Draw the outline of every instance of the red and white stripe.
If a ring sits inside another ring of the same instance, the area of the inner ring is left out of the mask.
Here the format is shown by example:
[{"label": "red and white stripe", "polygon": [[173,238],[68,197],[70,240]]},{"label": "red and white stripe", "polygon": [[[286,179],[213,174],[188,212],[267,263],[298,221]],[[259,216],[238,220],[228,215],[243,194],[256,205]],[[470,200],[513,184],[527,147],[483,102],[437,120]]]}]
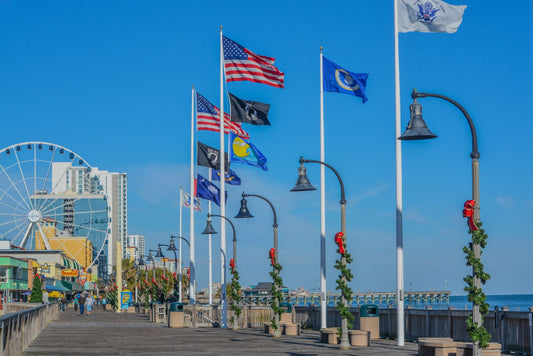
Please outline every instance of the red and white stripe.
[{"label": "red and white stripe", "polygon": [[[205,130],[217,132],[220,132],[220,124],[219,115],[213,115],[209,113],[203,112],[197,112],[197,130]],[[224,133],[228,135],[231,130],[237,135],[245,139],[249,139],[250,137],[248,133],[242,129],[242,123],[238,122],[234,122],[230,121],[230,116],[227,112],[224,115],[225,118],[224,123]],[[215,106],[215,109],[219,114],[220,110]]]},{"label": "red and white stripe", "polygon": [[250,81],[270,85],[275,87],[284,88],[284,73],[278,70],[274,65],[275,59],[270,57],[262,56],[255,54],[244,47],[244,52],[248,55],[248,59],[231,59],[225,60],[225,68],[226,82],[239,81]]}]

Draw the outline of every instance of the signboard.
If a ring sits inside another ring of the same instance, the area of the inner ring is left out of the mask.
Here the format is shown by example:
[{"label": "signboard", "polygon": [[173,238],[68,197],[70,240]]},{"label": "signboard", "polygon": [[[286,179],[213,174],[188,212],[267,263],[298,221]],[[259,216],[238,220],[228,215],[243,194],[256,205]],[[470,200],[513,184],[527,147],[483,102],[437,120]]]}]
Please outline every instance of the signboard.
[{"label": "signboard", "polygon": [[78,275],[78,270],[70,269],[66,269],[61,271],[61,275],[64,277],[77,277]]},{"label": "signboard", "polygon": [[132,295],[131,291],[127,290],[125,290],[121,292],[121,309],[128,309],[132,300]]}]

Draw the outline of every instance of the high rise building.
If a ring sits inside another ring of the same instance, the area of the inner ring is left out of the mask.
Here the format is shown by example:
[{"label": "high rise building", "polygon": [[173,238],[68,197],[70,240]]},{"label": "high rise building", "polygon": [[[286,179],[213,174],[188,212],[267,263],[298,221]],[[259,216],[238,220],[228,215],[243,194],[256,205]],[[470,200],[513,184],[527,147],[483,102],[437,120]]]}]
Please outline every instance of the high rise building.
[{"label": "high rise building", "polygon": [[[82,167],[73,167],[67,162],[54,162],[52,165],[52,194],[70,193],[93,196],[94,195],[105,195],[107,203],[107,210],[108,224],[106,245],[98,257],[98,267],[99,275],[104,273],[109,274],[116,263],[116,251],[117,241],[121,242],[123,256],[126,255],[128,243],[127,226],[127,174],[110,172],[93,167],[92,168]],[[68,227],[68,217],[65,217],[65,226]],[[84,198],[76,198],[79,200]]]}]

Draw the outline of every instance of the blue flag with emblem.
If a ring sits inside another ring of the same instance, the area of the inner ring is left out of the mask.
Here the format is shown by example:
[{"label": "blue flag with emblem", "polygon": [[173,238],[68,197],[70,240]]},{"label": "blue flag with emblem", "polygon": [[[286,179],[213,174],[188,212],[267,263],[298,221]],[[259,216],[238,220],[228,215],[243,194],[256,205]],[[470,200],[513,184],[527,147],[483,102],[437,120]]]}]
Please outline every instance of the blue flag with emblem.
[{"label": "blue flag with emblem", "polygon": [[265,156],[257,149],[255,145],[248,140],[242,138],[236,135],[232,132],[230,132],[229,139],[229,152],[230,162],[234,162],[253,166],[261,168],[266,171],[268,170],[266,164],[267,160]]},{"label": "blue flag with emblem", "polygon": [[[241,185],[241,181],[240,177],[238,177],[234,171],[230,169],[228,169],[228,173],[226,173],[225,178],[225,182],[231,185]],[[216,181],[220,181],[220,171],[217,170],[213,170],[213,174],[212,179]]]},{"label": "blue flag with emblem", "polygon": [[369,73],[356,73],[348,71],[323,56],[323,87],[324,91],[342,93],[354,95],[362,98],[364,104],[368,100],[366,94],[366,84]]},{"label": "blue flag with emblem", "polygon": [[[199,174],[197,174],[197,179],[195,183],[196,187],[195,195],[199,198],[201,198],[212,201],[216,204],[220,206],[220,189],[208,180]],[[227,190],[225,196],[227,201]]]}]

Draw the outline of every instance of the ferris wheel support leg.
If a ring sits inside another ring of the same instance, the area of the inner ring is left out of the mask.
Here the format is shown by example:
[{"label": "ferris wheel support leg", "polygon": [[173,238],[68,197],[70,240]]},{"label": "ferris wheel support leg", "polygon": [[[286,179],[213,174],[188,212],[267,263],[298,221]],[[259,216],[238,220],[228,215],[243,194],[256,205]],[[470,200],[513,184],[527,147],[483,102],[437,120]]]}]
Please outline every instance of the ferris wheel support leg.
[{"label": "ferris wheel support leg", "polygon": [[30,222],[26,231],[24,235],[24,237],[21,243],[21,247],[24,248],[26,248],[26,245],[30,235],[30,233],[34,224],[33,222]]},{"label": "ferris wheel support leg", "polygon": [[43,241],[45,245],[46,250],[51,250],[51,247],[47,238],[45,235],[41,225],[42,224],[36,223],[39,231],[41,235]]}]

